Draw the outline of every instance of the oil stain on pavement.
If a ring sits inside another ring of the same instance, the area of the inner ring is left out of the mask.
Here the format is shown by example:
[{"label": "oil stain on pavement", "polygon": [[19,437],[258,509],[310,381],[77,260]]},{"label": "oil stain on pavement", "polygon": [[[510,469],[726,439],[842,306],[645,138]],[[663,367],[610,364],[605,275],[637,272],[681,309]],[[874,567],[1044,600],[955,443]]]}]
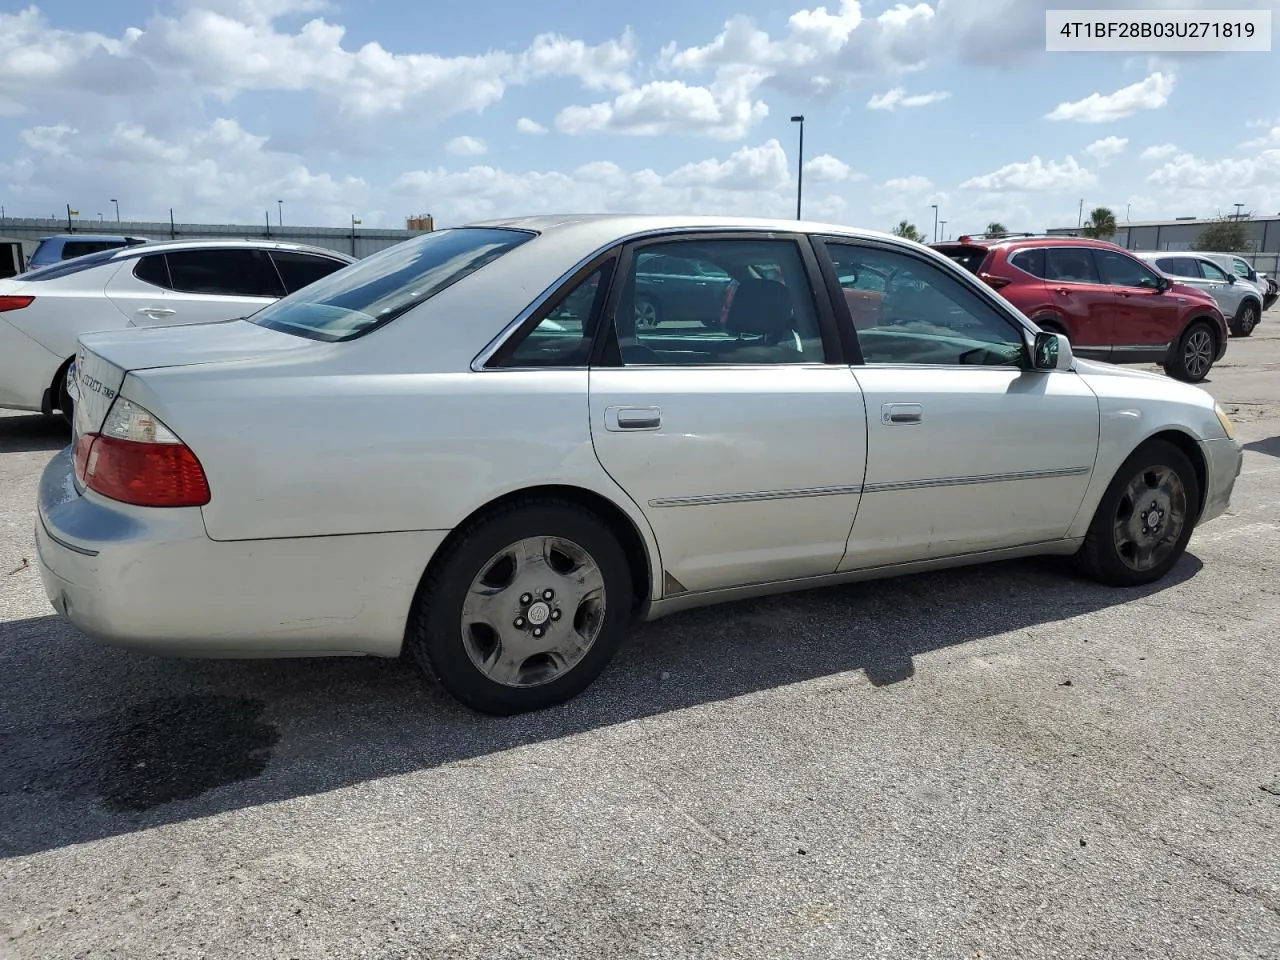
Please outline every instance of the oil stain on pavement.
[{"label": "oil stain on pavement", "polygon": [[256,778],[264,772],[280,736],[275,726],[264,720],[264,701],[222,695],[198,694],[147,700],[130,705],[117,714],[42,728],[33,739],[36,756],[9,756],[6,775],[0,775],[0,794],[50,791],[67,799],[94,796],[110,811],[139,813],[170,802],[192,799],[216,787]]}]

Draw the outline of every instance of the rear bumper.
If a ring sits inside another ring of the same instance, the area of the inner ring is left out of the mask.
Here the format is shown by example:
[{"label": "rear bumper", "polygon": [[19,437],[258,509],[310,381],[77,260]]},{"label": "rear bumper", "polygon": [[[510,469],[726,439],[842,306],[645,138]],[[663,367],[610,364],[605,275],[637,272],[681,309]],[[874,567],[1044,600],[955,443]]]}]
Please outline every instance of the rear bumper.
[{"label": "rear bumper", "polygon": [[1234,485],[1241,471],[1243,460],[1243,447],[1237,440],[1223,438],[1199,442],[1207,464],[1204,507],[1198,523],[1207,522],[1221,516],[1229,507]]},{"label": "rear bumper", "polygon": [[216,657],[260,657],[362,654],[396,657],[401,649],[406,619],[423,570],[446,533],[437,531],[229,542],[209,540],[199,508],[157,509],[132,507],[77,491],[69,447],[53,458],[41,478],[36,526],[38,564],[52,607],[86,633],[106,643],[169,655]]}]

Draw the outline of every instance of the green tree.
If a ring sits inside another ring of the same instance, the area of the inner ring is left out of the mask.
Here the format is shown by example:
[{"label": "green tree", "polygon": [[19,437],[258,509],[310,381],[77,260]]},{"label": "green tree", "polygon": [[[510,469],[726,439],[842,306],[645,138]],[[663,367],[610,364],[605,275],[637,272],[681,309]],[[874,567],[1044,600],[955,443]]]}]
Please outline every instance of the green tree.
[{"label": "green tree", "polygon": [[1004,224],[994,221],[988,224],[986,228],[986,232],[988,236],[998,237],[1002,237],[1006,235],[1008,231]]},{"label": "green tree", "polygon": [[1204,251],[1233,252],[1243,252],[1249,250],[1250,246],[1243,221],[1235,218],[1224,217],[1219,219],[1201,232],[1196,242],[1196,249]]},{"label": "green tree", "polygon": [[893,231],[894,235],[920,243],[925,242],[925,236],[917,227],[906,220],[902,220]]},{"label": "green tree", "polygon": [[1107,239],[1115,235],[1117,231],[1117,221],[1113,211],[1105,207],[1093,208],[1088,219],[1082,230],[1084,236],[1096,239]]}]

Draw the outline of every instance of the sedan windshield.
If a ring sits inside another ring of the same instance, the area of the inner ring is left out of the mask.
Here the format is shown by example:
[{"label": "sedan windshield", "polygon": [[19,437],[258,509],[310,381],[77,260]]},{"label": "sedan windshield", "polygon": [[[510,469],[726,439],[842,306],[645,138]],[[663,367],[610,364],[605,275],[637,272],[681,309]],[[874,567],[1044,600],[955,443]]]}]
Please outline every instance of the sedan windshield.
[{"label": "sedan windshield", "polygon": [[336,272],[267,307],[247,319],[253,323],[279,331],[318,340],[339,341],[357,338],[409,311],[457,281],[477,271],[533,237],[534,233],[509,229],[456,228],[437,231],[401,243]]}]

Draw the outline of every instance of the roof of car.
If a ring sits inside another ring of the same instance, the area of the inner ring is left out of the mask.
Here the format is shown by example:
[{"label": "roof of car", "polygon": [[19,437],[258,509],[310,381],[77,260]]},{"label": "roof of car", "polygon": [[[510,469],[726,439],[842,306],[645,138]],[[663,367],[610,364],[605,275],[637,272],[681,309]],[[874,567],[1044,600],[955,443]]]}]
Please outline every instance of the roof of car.
[{"label": "roof of car", "polygon": [[1015,245],[1024,246],[1076,246],[1103,249],[1125,249],[1117,244],[1108,241],[1082,237],[1046,235],[1015,235],[996,237],[986,237],[981,235],[961,236],[956,240],[936,243],[930,245],[939,248],[953,248],[957,246],[982,246],[986,247]]},{"label": "roof of car", "polygon": [[544,214],[469,222],[464,227],[497,227],[528,230],[544,234],[569,231],[577,227],[612,227],[619,236],[655,231],[690,229],[734,229],[788,232],[829,233],[873,239],[886,239],[902,243],[910,242],[887,233],[822,222],[806,220],[706,215],[639,214]]},{"label": "roof of car", "polygon": [[323,254],[350,261],[354,259],[349,255],[329,248],[297,243],[263,239],[207,238],[195,238],[152,241],[145,244],[121,249],[114,252],[121,258],[153,254],[159,252],[237,248],[262,249],[305,252]]}]

